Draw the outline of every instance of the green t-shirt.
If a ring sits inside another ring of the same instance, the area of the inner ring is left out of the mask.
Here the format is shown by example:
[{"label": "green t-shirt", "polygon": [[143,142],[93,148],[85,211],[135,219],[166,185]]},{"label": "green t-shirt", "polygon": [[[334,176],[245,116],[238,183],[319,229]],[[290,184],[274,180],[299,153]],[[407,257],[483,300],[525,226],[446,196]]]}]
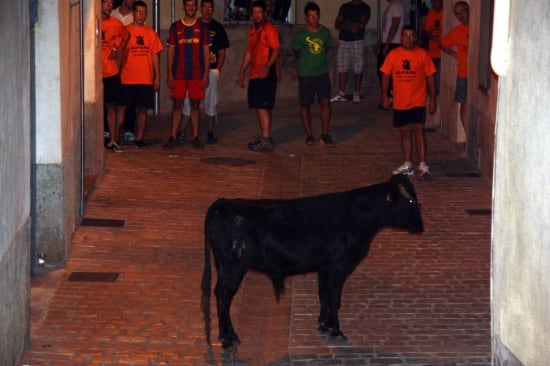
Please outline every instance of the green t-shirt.
[{"label": "green t-shirt", "polygon": [[328,49],[332,47],[332,38],[329,29],[321,25],[319,32],[310,32],[304,27],[296,33],[293,39],[292,46],[293,50],[300,51],[298,66],[298,75],[302,77],[322,75],[329,73],[328,64],[326,53]]}]

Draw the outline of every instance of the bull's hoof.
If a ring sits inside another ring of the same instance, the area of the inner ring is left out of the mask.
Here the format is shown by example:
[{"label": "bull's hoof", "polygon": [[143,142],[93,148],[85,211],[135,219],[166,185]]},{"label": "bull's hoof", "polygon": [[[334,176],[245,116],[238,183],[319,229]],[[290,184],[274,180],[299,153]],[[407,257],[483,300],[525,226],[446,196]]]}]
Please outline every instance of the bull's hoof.
[{"label": "bull's hoof", "polygon": [[239,338],[234,338],[236,339],[220,339],[222,346],[223,349],[227,351],[230,351],[236,349],[237,347],[241,342]]},{"label": "bull's hoof", "polygon": [[342,341],[346,341],[349,339],[340,331],[335,331],[333,330],[330,334],[330,340],[333,341],[339,342]]}]

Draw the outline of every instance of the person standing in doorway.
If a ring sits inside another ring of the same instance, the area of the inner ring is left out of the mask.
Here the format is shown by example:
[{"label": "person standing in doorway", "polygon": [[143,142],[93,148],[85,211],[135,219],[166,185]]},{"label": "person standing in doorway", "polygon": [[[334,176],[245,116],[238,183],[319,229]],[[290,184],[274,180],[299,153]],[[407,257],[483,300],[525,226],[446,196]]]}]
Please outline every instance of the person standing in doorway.
[{"label": "person standing in doorway", "polygon": [[[207,143],[212,144],[218,143],[214,134],[214,126],[217,121],[218,85],[221,73],[225,60],[226,50],[230,45],[228,37],[224,27],[221,23],[213,19],[214,7],[214,0],[201,0],[201,15],[200,19],[203,26],[207,30],[210,45],[209,58],[209,83],[205,91],[204,109],[207,120]],[[184,120],[189,120],[191,112],[189,98],[185,98],[183,112]],[[182,142],[185,138],[184,133],[180,132],[177,137]]]},{"label": "person standing in doorway", "polygon": [[[120,5],[111,12],[111,16],[121,21],[124,26],[127,26],[134,23],[133,10],[133,4],[136,0],[123,0]],[[127,106],[125,113],[123,126],[124,134],[124,141],[131,142],[135,140],[135,130],[136,114],[136,110],[134,106]]]},{"label": "person standing in doorway", "polygon": [[112,10],[113,4],[112,0],[105,0],[101,2],[102,24],[101,22],[103,78],[104,94],[104,100],[109,136],[109,140],[106,144],[106,148],[114,152],[122,152],[117,142],[118,131],[117,120],[117,106],[120,102],[120,96],[121,90],[119,61],[124,48],[128,40],[128,33],[126,29],[120,21],[110,16]]},{"label": "person standing in doorway", "polygon": [[209,82],[209,57],[210,49],[208,37],[208,33],[202,29],[200,20],[195,17],[198,7],[197,0],[183,0],[184,15],[182,19],[171,24],[168,39],[167,68],[168,72],[167,83],[170,89],[173,102],[171,125],[171,134],[167,143],[163,145],[163,149],[174,149],[178,144],[177,136],[182,117],[182,109],[184,100],[187,95],[190,99],[192,131],[191,145],[197,149],[203,149],[204,145],[199,140],[200,101],[205,98],[205,90]]},{"label": "person standing in doorway", "polygon": [[331,86],[328,71],[327,51],[332,47],[332,38],[329,29],[320,24],[320,8],[315,2],[308,2],[304,8],[304,13],[306,25],[295,34],[292,44],[295,55],[298,59],[298,77],[300,108],[300,118],[306,134],[305,144],[309,146],[314,145],[315,139],[312,132],[310,107],[317,95],[321,105],[321,129],[320,142],[328,146],[334,146],[334,142],[329,134],[329,127],[331,115],[331,108],[329,99]]},{"label": "person standing in doorway", "polygon": [[440,82],[441,56],[441,50],[439,46],[439,42],[442,34],[443,14],[442,8],[443,6],[443,0],[432,0],[432,7],[426,16],[423,34],[427,40],[427,49],[437,70],[436,74],[434,76],[436,95],[439,95]]},{"label": "person standing in doorway", "polygon": [[154,92],[159,90],[160,82],[159,54],[163,49],[162,43],[157,33],[150,27],[144,24],[147,17],[147,6],[145,2],[138,0],[133,3],[133,13],[134,23],[128,26],[129,40],[127,44],[121,73],[122,93],[122,106],[118,112],[118,121],[120,126],[123,122],[125,108],[130,106],[136,108],[136,118],[137,126],[134,144],[136,148],[144,148],[150,145],[143,140],[147,119],[147,109],[154,108]]},{"label": "person standing in doorway", "polygon": [[[419,162],[419,168],[420,176],[430,175],[431,171],[426,161],[426,140],[424,130],[424,125],[426,109],[426,102],[429,113],[434,113],[436,109],[436,98],[434,82],[434,74],[436,70],[431,58],[425,49],[416,46],[417,33],[413,26],[407,25],[402,28],[401,35],[401,46],[389,52],[380,70],[383,75],[381,97],[384,108],[390,109],[390,101],[388,95],[390,77],[393,77],[393,126],[399,128],[403,157],[403,164],[394,170],[393,174],[413,175],[414,171],[412,161],[412,148],[413,144],[411,135],[413,133]],[[430,97],[427,103],[427,90]]]},{"label": "person standing in doorway", "polygon": [[249,27],[247,45],[241,65],[237,82],[241,87],[245,88],[245,72],[249,67],[248,98],[249,107],[256,110],[261,133],[254,141],[249,142],[248,148],[253,151],[262,152],[274,150],[274,144],[271,135],[272,116],[271,112],[274,106],[279,68],[278,60],[281,46],[277,27],[271,22],[266,19],[267,14],[265,1],[257,0],[252,3],[252,14],[253,24]]},{"label": "person standing in doorway", "polygon": [[[380,68],[384,62],[389,51],[400,46],[401,29],[405,23],[405,12],[401,0],[388,0],[389,4],[383,14],[380,35],[380,38],[377,45],[377,59],[378,73],[381,89],[383,74],[380,72]],[[390,83],[387,92],[390,99],[392,96],[392,81],[390,77]],[[381,103],[378,106],[379,109],[387,109]]]},{"label": "person standing in doorway", "polygon": [[346,86],[348,78],[348,71],[352,70],[354,74],[353,102],[360,102],[360,93],[362,82],[365,59],[364,55],[365,51],[364,39],[365,37],[365,28],[370,18],[371,10],[369,6],[361,0],[353,0],[341,5],[335,23],[335,28],[339,30],[337,58],[338,84],[339,93],[330,100],[332,102],[340,102],[347,101],[346,94]]},{"label": "person standing in doorway", "polygon": [[460,116],[464,129],[467,130],[466,109],[467,94],[468,58],[469,26],[469,4],[464,1],[459,1],[454,4],[453,10],[456,17],[460,23],[439,41],[439,47],[445,52],[457,60],[457,73],[455,90],[454,101],[460,104]]}]

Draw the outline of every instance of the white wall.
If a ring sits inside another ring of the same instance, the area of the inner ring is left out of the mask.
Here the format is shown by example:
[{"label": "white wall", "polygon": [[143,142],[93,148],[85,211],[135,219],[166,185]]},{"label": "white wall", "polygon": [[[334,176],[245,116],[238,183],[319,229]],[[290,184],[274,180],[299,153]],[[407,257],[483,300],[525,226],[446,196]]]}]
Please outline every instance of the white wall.
[{"label": "white wall", "polygon": [[549,70],[550,50],[546,45],[550,44],[550,17],[544,16],[550,9],[547,2],[530,2],[511,0],[511,48],[508,55],[510,61],[507,74],[499,79],[494,180],[494,192],[492,282],[493,343],[502,365],[506,359],[504,349],[513,353],[523,365],[548,365],[550,357],[550,176],[546,170],[550,165],[550,90],[550,74]]},{"label": "white wall", "polygon": [[[11,19],[15,16],[21,14],[20,4],[1,0],[0,5],[0,37],[2,48],[0,55],[0,259],[2,258],[16,234],[28,219],[30,208],[30,146],[29,142],[30,126],[29,57],[28,58],[29,47],[28,24],[21,19]],[[22,30],[14,32],[13,28]]]}]

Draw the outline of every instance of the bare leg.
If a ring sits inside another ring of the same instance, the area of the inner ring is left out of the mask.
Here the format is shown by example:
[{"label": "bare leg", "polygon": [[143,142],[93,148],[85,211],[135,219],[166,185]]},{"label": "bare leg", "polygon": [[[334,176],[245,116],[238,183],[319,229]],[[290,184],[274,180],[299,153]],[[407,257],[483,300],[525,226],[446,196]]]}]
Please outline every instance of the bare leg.
[{"label": "bare leg", "polygon": [[426,140],[424,130],[424,125],[421,123],[415,123],[411,125],[413,126],[412,127],[415,138],[416,149],[417,151],[419,162],[426,162]]},{"label": "bare leg", "polygon": [[348,76],[347,72],[342,72],[344,73],[338,73],[338,85],[339,91],[344,92],[345,92]]},{"label": "bare leg", "polygon": [[325,98],[321,99],[321,114],[322,130],[322,134],[328,134],[330,125],[331,113],[331,106],[328,98]]},{"label": "bare leg", "polygon": [[306,136],[307,137],[312,135],[311,120],[310,106],[301,104],[300,107],[300,118],[303,125]]},{"label": "bare leg", "polygon": [[191,114],[192,134],[193,139],[198,138],[199,132],[200,110],[199,111],[200,104],[200,100],[192,99],[190,99]]},{"label": "bare leg", "polygon": [[401,142],[403,157],[403,161],[412,161],[412,145],[411,136],[410,125],[406,125],[399,128],[401,136]]},{"label": "bare leg", "polygon": [[267,138],[271,136],[271,111],[266,109],[256,109],[262,137]]},{"label": "bare leg", "polygon": [[171,138],[175,140],[177,139],[177,134],[181,120],[182,116],[182,111],[183,99],[174,99],[173,102],[172,114],[171,129]]},{"label": "bare leg", "polygon": [[136,133],[136,141],[142,141],[144,136],[144,131],[146,126],[147,118],[147,110],[142,107],[138,107],[140,108],[136,108],[136,122],[137,126]]}]

